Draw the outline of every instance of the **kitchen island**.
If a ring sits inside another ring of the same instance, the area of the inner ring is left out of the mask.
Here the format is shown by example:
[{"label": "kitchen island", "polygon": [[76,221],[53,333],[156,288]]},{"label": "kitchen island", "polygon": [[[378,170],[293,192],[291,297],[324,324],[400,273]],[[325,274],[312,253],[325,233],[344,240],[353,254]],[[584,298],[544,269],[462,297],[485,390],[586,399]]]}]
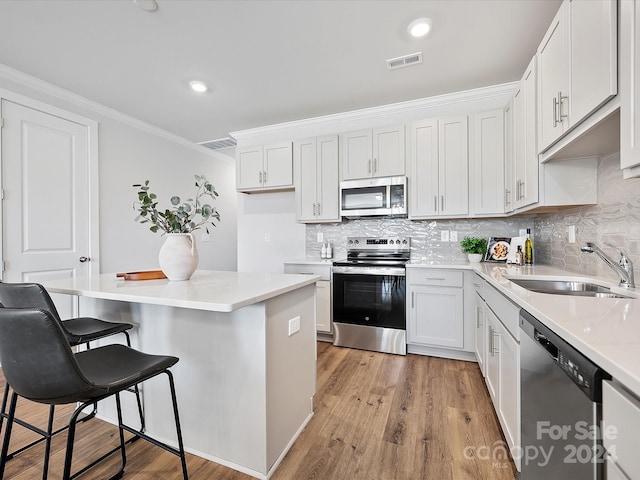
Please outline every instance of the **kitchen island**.
[{"label": "kitchen island", "polygon": [[[133,347],[147,353],[174,355],[181,359],[173,368],[185,447],[189,452],[261,479],[268,479],[313,414],[312,401],[316,385],[315,283],[320,277],[307,275],[197,271],[189,281],[173,282],[166,280],[124,281],[111,274],[52,281],[43,284],[49,292],[76,296],[78,315],[136,324],[131,337]],[[175,445],[175,430],[166,380],[160,376],[143,384],[143,398],[147,433]],[[125,421],[137,426],[133,395],[124,395]],[[115,402],[100,404],[99,417],[115,423]],[[112,337],[103,342],[110,343],[117,341]]]}]

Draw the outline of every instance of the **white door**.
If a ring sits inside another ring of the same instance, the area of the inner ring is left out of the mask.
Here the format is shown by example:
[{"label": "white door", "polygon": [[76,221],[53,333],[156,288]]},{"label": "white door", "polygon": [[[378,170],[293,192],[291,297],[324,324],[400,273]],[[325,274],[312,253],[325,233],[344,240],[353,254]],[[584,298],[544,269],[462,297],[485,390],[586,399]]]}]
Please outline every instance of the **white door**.
[{"label": "white door", "polygon": [[[91,211],[94,206],[90,197],[95,187],[92,181],[89,126],[78,123],[44,111],[2,99],[1,110],[3,121],[1,151],[2,181],[4,194],[2,231],[4,268],[2,279],[9,282],[35,282],[97,273],[98,265],[92,261],[92,243],[96,246],[97,227],[91,223],[97,221],[97,212]],[[55,299],[63,318],[73,313],[70,297],[61,295]]]}]

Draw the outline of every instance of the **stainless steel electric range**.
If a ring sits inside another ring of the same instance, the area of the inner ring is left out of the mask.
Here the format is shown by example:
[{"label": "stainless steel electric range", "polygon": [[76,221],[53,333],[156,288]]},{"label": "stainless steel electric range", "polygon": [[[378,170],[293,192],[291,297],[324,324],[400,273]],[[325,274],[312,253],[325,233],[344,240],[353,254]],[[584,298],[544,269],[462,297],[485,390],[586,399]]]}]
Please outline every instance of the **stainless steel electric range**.
[{"label": "stainless steel electric range", "polygon": [[333,277],[333,299],[334,345],[405,355],[406,351],[406,273],[405,264],[410,260],[410,238],[402,237],[349,237],[347,241],[347,259],[334,262],[332,271]]}]

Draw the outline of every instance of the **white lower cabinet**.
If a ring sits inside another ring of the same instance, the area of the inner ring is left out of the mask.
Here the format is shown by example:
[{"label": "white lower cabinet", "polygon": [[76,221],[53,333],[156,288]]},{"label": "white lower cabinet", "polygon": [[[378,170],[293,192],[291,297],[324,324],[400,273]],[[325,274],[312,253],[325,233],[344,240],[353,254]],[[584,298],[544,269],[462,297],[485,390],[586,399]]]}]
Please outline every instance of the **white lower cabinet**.
[{"label": "white lower cabinet", "polygon": [[640,400],[614,381],[604,381],[602,389],[602,415],[603,427],[602,432],[603,444],[607,452],[607,480],[627,480],[640,478],[640,458],[638,454],[637,441],[640,428]]},{"label": "white lower cabinet", "polygon": [[316,282],[316,331],[323,333],[332,333],[332,293],[331,270],[331,262],[310,262],[288,262],[284,264],[284,273],[321,275],[321,280]]},{"label": "white lower cabinet", "polygon": [[[520,421],[521,417],[520,394],[520,349],[517,330],[518,324],[519,308],[491,286],[485,285],[485,304],[479,296],[477,308],[482,309],[483,313],[484,327],[477,330],[478,334],[484,333],[482,348],[475,350],[480,362],[482,349],[484,349],[484,365],[485,381],[504,435],[511,452],[518,452],[520,445]],[[520,459],[517,454],[513,460],[520,472]]]}]

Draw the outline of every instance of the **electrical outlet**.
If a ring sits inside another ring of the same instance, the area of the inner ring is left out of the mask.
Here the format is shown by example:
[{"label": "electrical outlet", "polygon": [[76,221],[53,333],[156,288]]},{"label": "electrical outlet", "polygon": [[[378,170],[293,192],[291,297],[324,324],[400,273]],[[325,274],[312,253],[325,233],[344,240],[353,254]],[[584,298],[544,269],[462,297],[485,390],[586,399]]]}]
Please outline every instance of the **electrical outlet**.
[{"label": "electrical outlet", "polygon": [[458,232],[454,230],[451,230],[449,233],[449,238],[451,242],[457,242],[458,240]]},{"label": "electrical outlet", "polygon": [[270,233],[265,233],[264,236],[264,241],[265,243],[269,243],[271,240],[271,238]]},{"label": "electrical outlet", "polygon": [[576,242],[576,226],[574,225],[570,225],[567,229],[568,243],[571,244],[575,244]]},{"label": "electrical outlet", "polygon": [[323,236],[323,232],[318,232],[317,235],[317,242],[323,242],[324,240]]},{"label": "electrical outlet", "polygon": [[449,240],[449,232],[448,230],[445,230],[441,231],[441,241],[446,242],[450,241]]},{"label": "electrical outlet", "polygon": [[300,317],[298,316],[294,318],[289,320],[288,329],[288,335],[291,336],[296,333],[300,330]]}]

